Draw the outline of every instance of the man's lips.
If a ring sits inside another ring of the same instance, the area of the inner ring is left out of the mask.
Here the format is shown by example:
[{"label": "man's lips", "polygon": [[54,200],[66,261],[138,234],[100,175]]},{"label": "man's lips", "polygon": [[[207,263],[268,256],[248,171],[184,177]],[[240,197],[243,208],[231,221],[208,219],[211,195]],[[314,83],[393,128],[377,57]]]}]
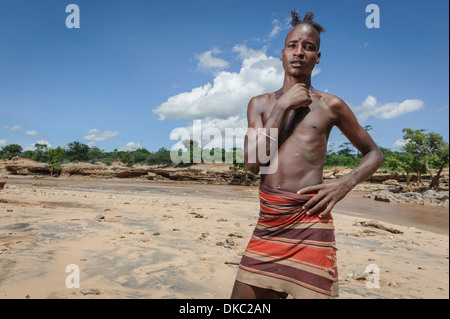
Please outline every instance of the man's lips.
[{"label": "man's lips", "polygon": [[297,60],[292,60],[294,61],[290,61],[290,64],[294,66],[298,66],[299,67],[304,65],[305,63],[303,61]]}]

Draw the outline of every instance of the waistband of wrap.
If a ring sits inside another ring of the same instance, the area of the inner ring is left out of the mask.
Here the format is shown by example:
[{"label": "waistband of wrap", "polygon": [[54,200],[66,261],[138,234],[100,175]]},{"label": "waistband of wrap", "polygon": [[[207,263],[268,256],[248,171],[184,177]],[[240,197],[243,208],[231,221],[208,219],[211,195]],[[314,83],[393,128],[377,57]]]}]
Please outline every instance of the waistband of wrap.
[{"label": "waistband of wrap", "polygon": [[303,201],[307,201],[317,194],[316,193],[312,194],[299,194],[283,190],[272,188],[264,184],[260,183],[259,190],[263,193],[272,196],[276,196],[282,198],[289,199],[287,200]]}]

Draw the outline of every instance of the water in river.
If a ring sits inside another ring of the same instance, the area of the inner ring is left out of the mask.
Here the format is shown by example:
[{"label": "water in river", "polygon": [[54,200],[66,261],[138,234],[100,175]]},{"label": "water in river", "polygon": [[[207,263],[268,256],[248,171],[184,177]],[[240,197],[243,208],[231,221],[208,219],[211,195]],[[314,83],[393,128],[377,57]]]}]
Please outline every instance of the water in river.
[{"label": "water in river", "polygon": [[[198,184],[171,182],[162,182],[126,180],[64,180],[51,179],[38,181],[40,182],[53,184],[63,188],[91,191],[101,190],[116,193],[145,191],[155,194],[161,194],[177,196],[195,196],[234,200],[258,201],[257,187],[225,185]],[[449,234],[449,209],[441,207],[380,202],[367,198],[363,198],[363,192],[350,192],[342,201],[337,204],[334,210],[344,212],[348,214],[364,218],[377,220],[409,226],[444,234]],[[36,183],[36,179],[23,179],[16,178],[8,180],[8,184],[31,184]]]}]

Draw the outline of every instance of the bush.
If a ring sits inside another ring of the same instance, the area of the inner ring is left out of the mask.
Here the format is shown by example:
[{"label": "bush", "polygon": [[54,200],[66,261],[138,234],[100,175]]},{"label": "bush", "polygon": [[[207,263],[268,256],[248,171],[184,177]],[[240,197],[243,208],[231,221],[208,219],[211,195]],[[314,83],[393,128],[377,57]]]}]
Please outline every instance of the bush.
[{"label": "bush", "polygon": [[75,141],[76,142],[69,143],[67,146],[66,155],[70,161],[84,161],[89,159],[89,151],[90,149],[88,145]]},{"label": "bush", "polygon": [[125,164],[129,167],[132,167],[134,164],[134,159],[133,155],[129,152],[124,152],[121,157],[121,162]]},{"label": "bush", "polygon": [[158,150],[158,151],[154,153],[150,153],[147,158],[146,162],[148,165],[163,164],[167,164],[171,163],[170,152],[170,151],[163,147]]},{"label": "bush", "polygon": [[359,165],[361,159],[360,158],[349,155],[344,155],[333,153],[329,155],[327,155],[325,163],[325,167],[332,167],[341,166],[345,167],[354,168]]},{"label": "bush", "polygon": [[1,153],[1,158],[4,159],[8,159],[12,157],[19,156],[22,152],[23,150],[21,146],[17,144],[11,144],[3,147]]}]

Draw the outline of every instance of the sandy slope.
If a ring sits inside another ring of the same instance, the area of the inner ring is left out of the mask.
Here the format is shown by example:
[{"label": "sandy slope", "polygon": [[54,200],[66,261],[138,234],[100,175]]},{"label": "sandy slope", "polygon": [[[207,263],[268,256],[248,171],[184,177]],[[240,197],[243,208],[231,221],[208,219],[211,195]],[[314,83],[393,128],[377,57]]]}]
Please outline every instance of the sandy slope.
[{"label": "sandy slope", "polygon": [[[189,193],[172,195],[148,191],[131,192],[126,190],[97,188],[89,190],[64,186],[55,187],[48,184],[22,185],[7,183],[0,193],[0,298],[229,298],[238,266],[225,261],[239,261],[256,221],[259,209],[255,191],[248,191],[241,200],[220,196],[213,198],[191,189]],[[409,227],[382,223],[404,232],[399,234],[354,225],[355,221],[363,219],[334,212],[339,263],[340,298],[449,298],[449,245],[448,236]],[[365,281],[356,279],[371,264],[376,264],[380,271],[380,288],[368,288]],[[65,269],[70,264],[78,265],[80,272],[80,288],[66,288],[66,278],[72,274]],[[80,292],[86,288],[99,288],[101,295],[84,295]],[[224,248],[228,238],[235,243],[231,248]]]}]

